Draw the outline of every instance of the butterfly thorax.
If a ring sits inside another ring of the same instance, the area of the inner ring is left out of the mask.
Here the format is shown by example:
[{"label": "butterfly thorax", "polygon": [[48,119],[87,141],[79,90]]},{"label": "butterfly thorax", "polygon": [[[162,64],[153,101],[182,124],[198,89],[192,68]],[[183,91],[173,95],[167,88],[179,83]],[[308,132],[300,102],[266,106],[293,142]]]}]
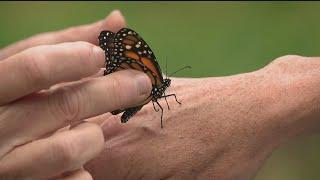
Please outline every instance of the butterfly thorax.
[{"label": "butterfly thorax", "polygon": [[162,82],[162,86],[158,87],[159,86],[153,86],[151,93],[152,99],[152,101],[157,101],[157,99],[162,98],[166,89],[170,86],[171,82],[171,80],[167,78]]},{"label": "butterfly thorax", "polygon": [[164,86],[169,87],[171,84],[171,79],[167,78],[165,78],[163,82]]}]

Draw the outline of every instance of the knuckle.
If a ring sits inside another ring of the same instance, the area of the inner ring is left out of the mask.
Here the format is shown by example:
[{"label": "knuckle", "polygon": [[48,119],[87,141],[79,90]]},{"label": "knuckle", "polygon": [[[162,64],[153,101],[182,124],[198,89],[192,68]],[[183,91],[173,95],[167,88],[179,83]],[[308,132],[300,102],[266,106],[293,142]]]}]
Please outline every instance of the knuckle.
[{"label": "knuckle", "polygon": [[38,45],[42,45],[47,44],[44,42],[54,42],[55,39],[54,38],[52,35],[54,33],[50,32],[43,32],[32,36],[27,40],[29,40],[29,44],[27,44],[31,47],[35,45],[35,44]]},{"label": "knuckle", "polygon": [[83,66],[89,66],[94,62],[87,59],[91,59],[95,58],[95,54],[93,48],[94,50],[94,45],[90,43],[82,41],[78,41],[74,43],[75,48],[73,48],[78,50],[74,51],[75,55],[79,60],[80,58],[80,64],[81,62]]},{"label": "knuckle", "polygon": [[292,67],[298,66],[300,61],[305,59],[306,58],[301,56],[295,55],[286,55],[277,58],[270,63],[264,68],[262,69],[265,70],[275,72],[287,73],[291,72],[294,68]]},{"label": "knuckle", "polygon": [[42,45],[38,47],[32,48],[29,50],[27,50],[24,56],[25,58],[22,59],[21,68],[21,70],[20,70],[32,85],[37,87],[41,84],[46,83],[49,79],[48,73],[47,72],[47,68],[49,68],[45,66],[45,57],[39,52],[43,52],[44,49]]},{"label": "knuckle", "polygon": [[74,141],[71,141],[68,139],[59,138],[52,142],[52,144],[50,148],[51,154],[51,156],[54,162],[58,163],[67,167],[77,162],[79,153],[78,152],[75,144]]},{"label": "knuckle", "polygon": [[85,41],[79,41],[75,42],[77,45],[85,49],[87,49],[93,47],[94,47],[93,44],[90,43]]},{"label": "knuckle", "polygon": [[82,41],[77,41],[79,42],[75,42],[76,45],[79,50],[79,51],[76,52],[81,53],[79,54],[83,56],[81,57],[91,57],[93,54],[93,48],[94,46],[90,43]]},{"label": "knuckle", "polygon": [[287,64],[293,62],[295,62],[304,58],[304,57],[296,55],[284,55],[286,56],[282,56],[277,58],[270,63],[273,64],[280,65],[284,64]]},{"label": "knuckle", "polygon": [[274,62],[279,63],[281,63],[299,60],[303,58],[302,56],[296,55],[285,55],[283,56],[282,56],[278,58],[275,59]]},{"label": "knuckle", "polygon": [[96,132],[98,133],[96,134],[101,134],[102,136],[102,131],[100,126],[97,124],[93,123],[89,123],[89,127],[91,128],[91,131]]},{"label": "knuckle", "polygon": [[57,39],[63,42],[66,40],[64,39],[69,39],[70,41],[74,41],[76,40],[75,36],[78,34],[80,34],[76,31],[74,30],[77,28],[73,27],[69,27],[63,30],[60,30],[54,33],[56,39]]},{"label": "knuckle", "polygon": [[99,146],[104,144],[104,136],[101,128],[98,124],[92,123],[86,123],[86,128],[87,128],[89,132],[91,132],[95,135],[94,138],[95,139],[98,141],[95,143],[98,147]]},{"label": "knuckle", "polygon": [[124,90],[123,84],[120,79],[115,76],[111,79],[110,80],[109,87],[106,88],[108,89],[113,100],[114,105],[117,107],[121,107],[124,100],[123,95],[125,95]]},{"label": "knuckle", "polygon": [[51,96],[49,96],[49,106],[48,106],[51,110],[51,114],[57,118],[55,119],[60,119],[64,122],[70,122],[78,119],[82,106],[80,102],[81,95],[81,91],[78,91],[74,90],[70,87],[60,87],[59,89],[55,90]]},{"label": "knuckle", "polygon": [[71,38],[69,37],[74,37],[74,36],[82,33],[81,28],[77,27],[69,27],[66,29],[61,31],[60,34],[61,34],[63,38],[67,37]]},{"label": "knuckle", "polygon": [[93,48],[94,48],[93,44],[87,43],[89,42],[79,41],[78,43],[80,51],[81,49],[80,53],[84,53],[80,55],[82,55],[82,57],[86,57],[85,59],[94,57],[94,55]]}]

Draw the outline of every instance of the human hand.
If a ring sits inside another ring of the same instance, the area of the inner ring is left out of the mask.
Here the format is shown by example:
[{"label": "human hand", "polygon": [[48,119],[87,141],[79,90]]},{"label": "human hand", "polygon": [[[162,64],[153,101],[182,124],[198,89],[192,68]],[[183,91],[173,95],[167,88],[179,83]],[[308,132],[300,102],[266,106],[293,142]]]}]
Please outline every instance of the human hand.
[{"label": "human hand", "polygon": [[[287,140],[303,133],[312,132],[314,128],[319,127],[320,99],[320,58],[311,58],[296,56],[284,56],[274,61],[267,66],[257,71],[233,76],[208,78],[174,78],[167,93],[176,93],[178,98],[183,102],[181,106],[175,102],[174,98],[168,100],[171,110],[164,110],[164,128],[160,129],[160,114],[154,111],[151,102],[147,105],[125,125],[120,124],[119,116],[112,116],[108,114],[98,117],[101,121],[105,120],[102,126],[105,133],[106,142],[104,152],[84,166],[97,180],[104,179],[248,179],[253,178],[268,156],[280,145]],[[161,104],[165,107],[166,103],[162,100]]]},{"label": "human hand", "polygon": [[151,90],[150,80],[146,75],[133,70],[114,73],[108,76],[100,77],[93,76],[104,66],[105,59],[103,50],[96,46],[98,33],[103,29],[116,30],[124,26],[124,20],[119,12],[115,11],[106,19],[90,25],[76,27],[61,31],[42,34],[9,46],[0,51],[0,147],[0,179],[10,180],[15,179],[46,179],[50,178],[73,179],[92,179],[91,175],[82,168],[83,164],[94,157],[102,151],[104,143],[104,137],[101,129],[97,124],[86,122],[76,126],[69,130],[59,132],[59,129],[91,117],[118,109],[133,106],[143,101]]}]

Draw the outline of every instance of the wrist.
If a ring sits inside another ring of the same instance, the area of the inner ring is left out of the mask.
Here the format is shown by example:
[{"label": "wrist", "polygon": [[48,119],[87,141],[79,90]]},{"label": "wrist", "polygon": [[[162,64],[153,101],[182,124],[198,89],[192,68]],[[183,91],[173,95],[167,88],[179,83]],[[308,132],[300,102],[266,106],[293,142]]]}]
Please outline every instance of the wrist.
[{"label": "wrist", "polygon": [[[263,155],[271,152],[285,141],[290,138],[300,134],[305,131],[306,126],[303,122],[311,112],[304,111],[313,106],[308,101],[308,97],[297,97],[297,87],[301,83],[298,81],[289,81],[279,75],[279,77],[274,77],[277,75],[264,71],[257,71],[255,72],[242,74],[228,77],[208,78],[206,83],[202,83],[200,88],[202,93],[198,93],[200,103],[203,109],[207,109],[198,117],[205,121],[210,121],[210,132],[217,132],[217,126],[222,125],[221,129],[226,133],[231,135],[238,131],[236,134],[238,137],[232,139],[248,141],[252,142],[250,146],[254,149],[260,149]],[[216,137],[212,137],[212,142],[216,142]]]},{"label": "wrist", "polygon": [[317,131],[320,124],[318,117],[319,117],[320,108],[319,104],[320,94],[318,91],[319,87],[319,79],[313,74],[308,72],[311,71],[303,67],[303,65],[309,63],[304,60],[297,68],[297,62],[293,61],[283,60],[281,60],[270,65],[258,72],[259,76],[263,77],[264,81],[260,81],[265,84],[262,88],[262,96],[265,103],[265,110],[268,115],[264,120],[264,125],[273,135],[274,141],[280,141],[285,140],[304,134]]}]

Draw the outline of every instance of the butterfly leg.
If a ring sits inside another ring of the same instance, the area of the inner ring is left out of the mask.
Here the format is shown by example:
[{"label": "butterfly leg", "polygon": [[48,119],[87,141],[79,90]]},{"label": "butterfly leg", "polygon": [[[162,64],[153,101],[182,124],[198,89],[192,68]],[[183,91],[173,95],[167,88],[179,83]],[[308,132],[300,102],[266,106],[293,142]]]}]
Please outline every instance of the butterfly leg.
[{"label": "butterfly leg", "polygon": [[107,73],[108,75],[107,70],[104,70],[103,76],[107,75]]},{"label": "butterfly leg", "polygon": [[163,128],[163,109],[161,105],[160,105],[158,101],[155,101],[160,108],[161,110],[161,128]]},{"label": "butterfly leg", "polygon": [[169,111],[170,109],[169,105],[167,101],[167,100],[166,96],[167,97],[165,93],[164,92],[164,97]]},{"label": "butterfly leg", "polygon": [[170,95],[161,96],[165,98],[170,96],[174,96],[177,103],[181,104],[182,103],[178,101],[176,95],[174,94],[168,94]]},{"label": "butterfly leg", "polygon": [[157,110],[154,104],[154,101],[152,101],[153,107],[156,112],[160,111],[159,110],[158,108]]}]

